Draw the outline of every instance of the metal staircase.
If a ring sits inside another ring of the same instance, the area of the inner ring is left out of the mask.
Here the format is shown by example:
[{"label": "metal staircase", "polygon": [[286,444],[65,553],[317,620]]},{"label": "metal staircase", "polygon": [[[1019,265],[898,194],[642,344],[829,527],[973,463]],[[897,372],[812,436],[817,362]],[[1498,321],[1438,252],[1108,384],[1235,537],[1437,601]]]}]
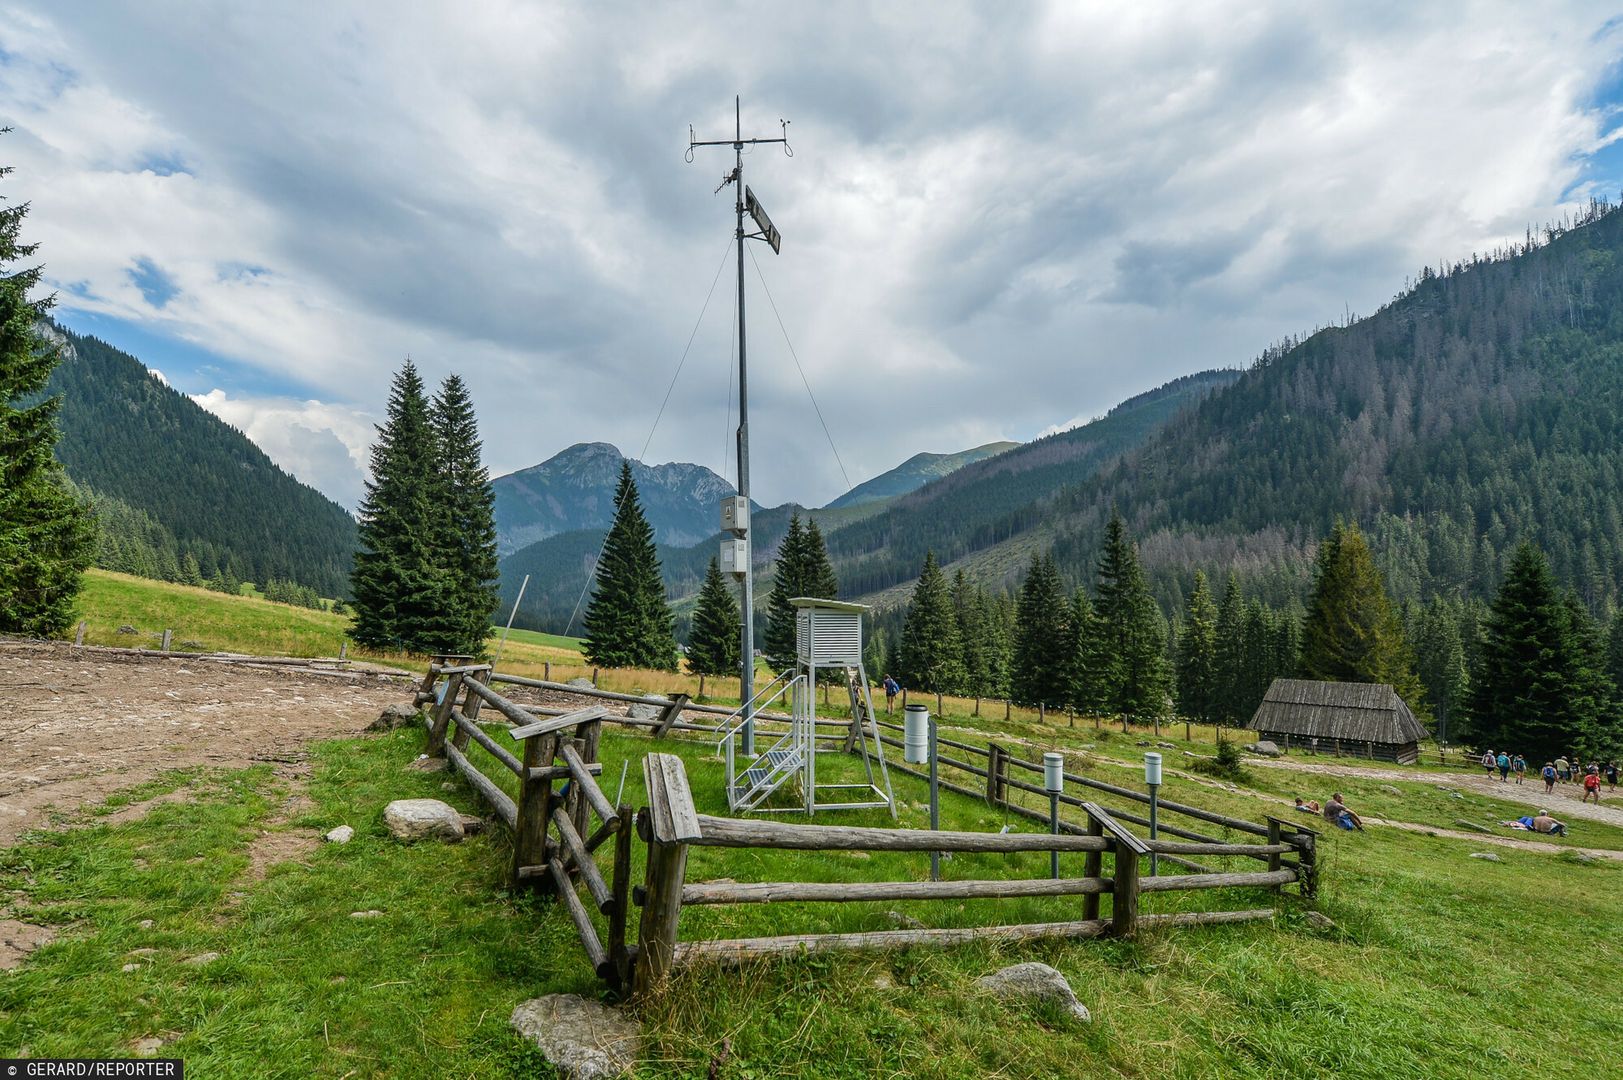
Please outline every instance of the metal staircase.
[{"label": "metal staircase", "polygon": [[756,808],[791,777],[803,772],[808,748],[801,744],[801,723],[791,723],[790,730],[762,752],[748,759],[740,770],[735,749],[736,735],[748,718],[789,693],[796,706],[802,696],[794,691],[805,682],[803,678],[790,670],[782,673],[755,694],[750,701],[723,720],[716,749],[724,754],[728,781],[727,793],[730,808],[735,811],[748,811]]}]

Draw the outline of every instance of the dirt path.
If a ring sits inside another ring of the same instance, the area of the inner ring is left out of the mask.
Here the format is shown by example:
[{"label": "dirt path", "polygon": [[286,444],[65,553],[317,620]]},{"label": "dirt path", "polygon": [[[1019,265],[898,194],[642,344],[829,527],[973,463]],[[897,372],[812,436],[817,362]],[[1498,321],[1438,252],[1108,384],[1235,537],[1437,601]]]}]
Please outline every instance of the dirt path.
[{"label": "dirt path", "polygon": [[360,733],[385,704],[409,701],[409,680],[368,671],[353,681],[308,673],[300,669],[274,670],[197,661],[121,656],[55,643],[0,642],[0,686],[11,704],[0,730],[0,848],[11,844],[22,831],[48,824],[48,812],[71,810],[143,782],[167,770],[194,765],[243,768],[260,761],[275,761],[284,772],[297,770],[307,741]]},{"label": "dirt path", "polygon": [[1557,816],[1574,817],[1623,827],[1623,794],[1608,800],[1603,788],[1602,804],[1581,802],[1581,788],[1573,784],[1557,784],[1554,794],[1544,794],[1543,781],[1530,777],[1521,785],[1490,780],[1482,773],[1468,770],[1455,774],[1447,774],[1278,758],[1247,757],[1246,764],[1322,775],[1393,781],[1422,782],[1464,790],[1489,797],[1524,804],[1530,808],[1547,807]]}]

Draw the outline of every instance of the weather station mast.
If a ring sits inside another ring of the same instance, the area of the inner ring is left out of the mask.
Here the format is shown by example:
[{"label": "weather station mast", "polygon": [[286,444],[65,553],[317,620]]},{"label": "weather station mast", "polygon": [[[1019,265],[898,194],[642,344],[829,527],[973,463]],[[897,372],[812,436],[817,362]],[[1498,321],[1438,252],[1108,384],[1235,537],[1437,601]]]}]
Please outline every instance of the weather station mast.
[{"label": "weather station mast", "polygon": [[[766,242],[776,254],[781,250],[781,236],[751,190],[744,184],[742,160],[745,146],[781,144],[787,156],[794,156],[787,138],[788,121],[780,119],[780,138],[742,138],[740,98],[735,96],[735,136],[729,140],[697,140],[690,124],[690,144],[684,159],[691,165],[698,147],[729,146],[735,151],[735,168],[721,180],[716,192],[731,184],[735,190],[735,220],[737,251],[737,280],[739,421],[736,437],[737,476],[736,495],[722,500],[721,527],[729,538],[723,541],[721,555],[722,569],[740,580],[742,605],[740,664],[743,753],[754,753],[754,596],[749,535],[750,499],[744,265],[746,239]],[[744,224],[747,211],[758,231],[746,233]]]}]

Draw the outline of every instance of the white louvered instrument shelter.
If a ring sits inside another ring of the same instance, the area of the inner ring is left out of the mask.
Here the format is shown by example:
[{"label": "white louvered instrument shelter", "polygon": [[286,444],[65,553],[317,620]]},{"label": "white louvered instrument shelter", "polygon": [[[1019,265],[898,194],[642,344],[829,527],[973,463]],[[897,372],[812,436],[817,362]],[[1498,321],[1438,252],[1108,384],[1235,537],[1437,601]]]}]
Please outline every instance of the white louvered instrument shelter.
[{"label": "white louvered instrument shelter", "polygon": [[862,660],[862,615],[868,609],[865,605],[815,598],[799,597],[790,601],[796,607],[797,659],[801,666],[813,668],[828,667],[859,667]]}]

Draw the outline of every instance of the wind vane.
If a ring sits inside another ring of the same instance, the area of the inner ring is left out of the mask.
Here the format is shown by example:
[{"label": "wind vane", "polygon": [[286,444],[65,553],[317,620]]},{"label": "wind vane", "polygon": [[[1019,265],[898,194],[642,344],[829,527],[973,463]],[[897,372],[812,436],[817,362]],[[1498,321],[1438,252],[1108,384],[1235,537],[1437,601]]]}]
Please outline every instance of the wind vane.
[{"label": "wind vane", "polygon": [[[697,147],[730,146],[735,150],[735,168],[723,177],[717,192],[730,184],[734,186],[737,256],[739,426],[737,430],[737,494],[722,501],[721,526],[731,537],[722,544],[722,567],[740,579],[742,590],[742,621],[740,666],[744,753],[749,754],[754,750],[753,704],[754,668],[753,586],[748,538],[750,498],[748,438],[748,404],[745,326],[744,243],[747,238],[766,242],[776,254],[781,248],[781,236],[755,195],[743,182],[742,152],[746,145],[782,144],[787,156],[794,156],[787,138],[788,121],[780,119],[781,137],[743,139],[741,132],[741,104],[735,95],[735,136],[730,140],[697,140],[690,124],[690,144],[684,159],[691,164]],[[759,231],[747,234],[744,226],[746,209]]]}]

